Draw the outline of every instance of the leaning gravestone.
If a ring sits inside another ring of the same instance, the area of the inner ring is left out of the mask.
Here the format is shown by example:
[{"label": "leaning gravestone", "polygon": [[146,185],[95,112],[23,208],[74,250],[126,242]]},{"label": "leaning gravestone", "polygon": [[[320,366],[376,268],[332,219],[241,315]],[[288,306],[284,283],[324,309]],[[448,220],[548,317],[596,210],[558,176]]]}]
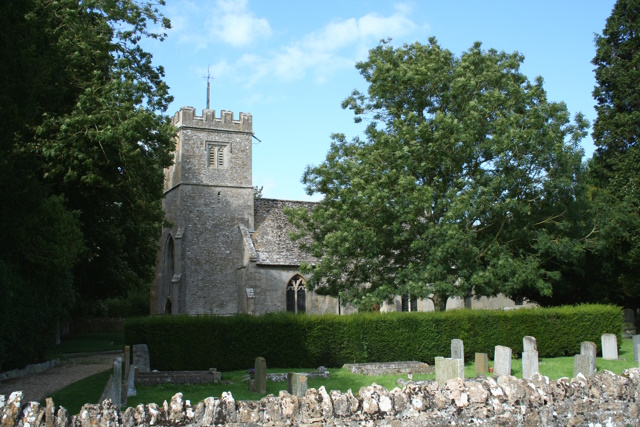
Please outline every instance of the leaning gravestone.
[{"label": "leaning gravestone", "polygon": [[640,335],[633,335],[632,340],[634,352],[634,359],[637,363],[639,360],[638,346],[640,345]]},{"label": "leaning gravestone", "polygon": [[596,364],[597,351],[597,347],[595,343],[590,341],[586,341],[581,343],[581,350],[580,355],[588,355],[589,357],[590,368],[590,372],[595,373],[597,369]]},{"label": "leaning gravestone", "polygon": [[485,374],[489,372],[488,359],[488,355],[485,353],[475,353],[475,370],[476,374]]},{"label": "leaning gravestone", "polygon": [[257,357],[255,360],[255,391],[261,394],[266,394],[266,360],[262,357]]},{"label": "leaning gravestone", "polygon": [[131,357],[131,350],[130,346],[125,346],[124,349],[124,378],[127,378],[129,374]]},{"label": "leaning gravestone", "polygon": [[574,355],[574,368],[573,377],[577,377],[578,374],[581,373],[586,377],[592,376],[595,372],[592,368],[591,363],[590,356],[587,354]]},{"label": "leaning gravestone", "polygon": [[438,357],[435,358],[435,362],[436,380],[441,387],[445,387],[444,386],[448,380],[456,378],[460,378],[464,379],[464,365],[462,360],[458,359]]},{"label": "leaning gravestone", "polygon": [[138,370],[138,371],[143,373],[150,372],[150,361],[148,348],[147,344],[134,344],[133,347],[133,364]]},{"label": "leaning gravestone", "polygon": [[495,346],[494,361],[494,370],[493,374],[497,377],[503,376],[507,376],[511,375],[511,370],[512,352],[511,348],[504,346]]},{"label": "leaning gravestone", "polygon": [[464,345],[462,340],[458,339],[452,339],[451,342],[451,358],[455,359],[459,359],[463,361],[463,365],[464,363]]},{"label": "leaning gravestone", "polygon": [[523,339],[523,350],[524,352],[529,351],[537,351],[537,342],[535,337],[531,336],[525,336]]},{"label": "leaning gravestone", "polygon": [[608,360],[618,360],[618,351],[617,338],[615,334],[603,334],[601,338],[602,346],[602,355],[603,359]]},{"label": "leaning gravestone", "polygon": [[287,389],[288,393],[295,396],[299,398],[305,395],[307,390],[308,386],[307,376],[305,374],[289,372],[287,376]]}]

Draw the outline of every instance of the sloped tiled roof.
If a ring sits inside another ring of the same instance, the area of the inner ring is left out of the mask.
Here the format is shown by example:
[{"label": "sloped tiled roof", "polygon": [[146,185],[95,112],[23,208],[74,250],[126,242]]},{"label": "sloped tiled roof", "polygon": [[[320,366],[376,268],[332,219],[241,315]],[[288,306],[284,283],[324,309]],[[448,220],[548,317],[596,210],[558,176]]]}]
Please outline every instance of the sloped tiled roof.
[{"label": "sloped tiled roof", "polygon": [[259,198],[254,200],[254,223],[255,231],[251,233],[251,239],[257,254],[257,263],[265,265],[279,265],[296,266],[305,261],[312,263],[318,260],[299,249],[299,241],[293,242],[290,238],[290,233],[293,229],[283,211],[285,207],[313,209],[316,203],[310,202],[293,201]]}]

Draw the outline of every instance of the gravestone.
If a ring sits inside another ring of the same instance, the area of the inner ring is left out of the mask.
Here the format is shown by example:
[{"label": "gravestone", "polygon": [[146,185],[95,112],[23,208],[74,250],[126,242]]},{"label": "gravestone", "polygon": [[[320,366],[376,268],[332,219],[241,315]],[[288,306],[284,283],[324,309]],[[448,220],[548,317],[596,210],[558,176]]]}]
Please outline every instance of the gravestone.
[{"label": "gravestone", "polygon": [[527,350],[522,353],[522,379],[532,379],[534,373],[539,373],[538,354],[537,350]]},{"label": "gravestone", "polygon": [[488,355],[485,353],[475,353],[475,370],[476,374],[483,374],[483,375],[489,372],[488,359]]},{"label": "gravestone", "polygon": [[143,373],[150,372],[150,363],[148,347],[146,344],[134,344],[133,347],[133,364],[138,370],[138,371]]},{"label": "gravestone", "polygon": [[305,374],[289,372],[287,376],[287,389],[288,393],[295,396],[299,398],[305,395],[307,390],[308,386],[307,376]]},{"label": "gravestone", "polygon": [[255,391],[261,394],[266,394],[266,371],[267,369],[266,364],[266,360],[262,357],[257,357],[255,360]]},{"label": "gravestone", "polygon": [[448,380],[456,378],[460,378],[464,379],[464,365],[462,360],[458,359],[439,357],[435,358],[435,362],[436,380],[442,388]]},{"label": "gravestone", "polygon": [[580,355],[589,355],[590,367],[590,372],[595,373],[597,368],[596,367],[597,347],[595,343],[590,341],[586,341],[581,343],[581,350]]},{"label": "gravestone", "polygon": [[574,355],[574,368],[573,377],[576,377],[580,372],[586,377],[592,376],[595,372],[592,369],[590,356],[587,354]]},{"label": "gravestone", "polygon": [[130,345],[129,347],[128,345],[124,347],[124,378],[127,378],[129,374],[131,357]]},{"label": "gravestone", "polygon": [[525,336],[523,339],[523,350],[524,352],[529,351],[537,351],[537,342],[535,337],[531,336]]},{"label": "gravestone", "polygon": [[504,346],[495,346],[494,361],[494,370],[493,374],[497,377],[511,375],[512,349],[508,347]]},{"label": "gravestone", "polygon": [[623,310],[624,321],[623,334],[623,338],[629,338],[633,337],[636,333],[635,320],[635,315],[634,310],[628,308]]},{"label": "gravestone", "polygon": [[458,339],[452,339],[451,342],[451,358],[455,359],[459,359],[463,361],[463,365],[464,363],[464,345],[462,340]]},{"label": "gravestone", "polygon": [[640,344],[640,335],[633,335],[632,340],[634,352],[634,360],[638,362],[639,360],[639,352],[638,347]]},{"label": "gravestone", "polygon": [[603,359],[608,360],[618,360],[618,351],[617,338],[615,334],[603,334],[601,338],[602,346],[602,355]]},{"label": "gravestone", "polygon": [[137,390],[135,386],[135,369],[130,369],[128,376],[124,377],[126,378],[126,396],[129,397],[136,396],[137,394]]}]

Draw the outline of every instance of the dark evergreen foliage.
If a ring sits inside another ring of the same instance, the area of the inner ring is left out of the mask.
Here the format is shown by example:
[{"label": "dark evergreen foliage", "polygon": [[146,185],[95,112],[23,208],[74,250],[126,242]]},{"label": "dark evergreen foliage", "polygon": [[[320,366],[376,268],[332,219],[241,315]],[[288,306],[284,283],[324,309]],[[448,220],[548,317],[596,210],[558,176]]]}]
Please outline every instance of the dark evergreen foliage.
[{"label": "dark evergreen foliage", "polygon": [[254,366],[255,357],[265,357],[269,368],[315,368],[319,366],[340,367],[346,363],[378,362],[416,360],[433,364],[435,356],[449,356],[451,339],[463,339],[466,358],[470,360],[476,352],[488,353],[492,358],[496,344],[511,347],[515,355],[521,353],[523,336],[536,336],[540,357],[570,356],[579,353],[581,341],[599,342],[603,333],[616,333],[620,343],[622,330],[622,313],[620,307],[599,305],[514,310],[510,311],[480,310],[454,310],[445,312],[389,313],[382,314],[364,313],[345,316],[331,315],[313,316],[284,313],[256,316],[242,315],[230,317],[204,316],[163,316],[130,318],[125,321],[125,343],[131,345],[144,342],[149,346],[151,368],[159,370],[206,370],[214,366],[221,371],[239,370]]},{"label": "dark evergreen foliage", "polygon": [[56,320],[74,311],[81,312],[101,298],[126,296],[130,292],[144,292],[153,275],[157,239],[163,219],[161,206],[163,170],[171,161],[174,131],[168,119],[162,115],[171,99],[162,78],[164,70],[151,64],[151,55],[139,47],[141,37],[163,37],[148,30],[147,24],[168,26],[151,1],[6,0],[0,4],[0,180],[0,216],[3,226],[0,230],[0,370],[43,360],[47,349],[55,340]]}]

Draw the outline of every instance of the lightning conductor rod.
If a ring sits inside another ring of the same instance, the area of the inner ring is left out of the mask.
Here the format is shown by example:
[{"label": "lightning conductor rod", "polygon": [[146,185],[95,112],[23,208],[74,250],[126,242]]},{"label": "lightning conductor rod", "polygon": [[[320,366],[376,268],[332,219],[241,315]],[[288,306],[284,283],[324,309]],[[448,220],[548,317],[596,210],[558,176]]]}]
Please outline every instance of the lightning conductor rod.
[{"label": "lightning conductor rod", "polygon": [[209,69],[208,67],[207,82],[207,89],[206,108],[209,109],[210,109],[210,76]]}]

